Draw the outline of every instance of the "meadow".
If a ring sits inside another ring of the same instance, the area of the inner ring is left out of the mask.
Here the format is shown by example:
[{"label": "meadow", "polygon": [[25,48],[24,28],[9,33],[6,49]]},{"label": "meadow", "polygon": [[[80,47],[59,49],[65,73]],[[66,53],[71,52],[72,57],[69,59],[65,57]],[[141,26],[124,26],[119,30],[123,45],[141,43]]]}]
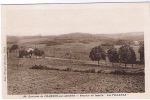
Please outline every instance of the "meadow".
[{"label": "meadow", "polygon": [[[72,35],[65,35],[57,37],[53,36],[49,37],[18,37],[20,38],[14,37],[8,37],[7,44],[8,50],[13,44],[17,44],[20,48],[20,46],[24,46],[26,48],[39,48],[45,52],[45,58],[34,58],[36,57],[28,58],[17,58],[17,52],[13,52],[8,54],[7,76],[8,90],[8,94],[12,95],[29,94],[34,94],[57,93],[113,93],[134,93],[145,92],[145,83],[144,72],[145,66],[141,64],[134,64],[133,69],[129,63],[125,69],[124,64],[119,65],[117,62],[113,67],[107,58],[106,62],[102,60],[100,61],[100,65],[98,66],[96,61],[91,61],[89,57],[89,53],[92,48],[99,45],[107,42],[112,43],[117,40],[115,38],[111,39],[105,36],[106,37],[99,36],[91,37],[91,35],[82,35],[80,34],[76,35],[70,34]],[[139,46],[133,45],[132,47],[134,48],[136,55],[138,61],[139,59],[139,55],[138,50]],[[41,66],[42,68],[35,69],[34,66]],[[117,49],[121,46],[115,45]],[[120,71],[120,74],[116,73],[116,71]],[[105,46],[106,51],[109,47]],[[135,38],[138,39],[140,38]]]},{"label": "meadow", "polygon": [[[20,59],[8,59],[8,81],[8,94],[11,95],[35,94],[58,93],[58,94],[65,93],[117,93],[137,93],[141,92],[141,93],[145,91],[144,86],[145,88],[144,81],[144,75],[125,75],[121,74],[119,75],[115,74],[103,73],[98,73],[86,72],[88,71],[83,72],[84,70],[93,69],[96,71],[102,70],[107,71],[118,69],[117,67],[113,68],[112,67],[100,66],[87,65],[76,61],[69,63],[70,61],[59,60],[53,59],[35,59],[33,58],[29,59],[24,58]],[[34,64],[39,65],[46,66],[50,68],[56,68],[60,70],[35,69],[31,69],[31,68]],[[61,70],[59,69],[65,69],[67,68],[75,69],[73,70],[75,71]],[[130,71],[131,71],[131,68],[126,69]],[[79,70],[79,71],[80,72],[76,71],[75,70]]]}]

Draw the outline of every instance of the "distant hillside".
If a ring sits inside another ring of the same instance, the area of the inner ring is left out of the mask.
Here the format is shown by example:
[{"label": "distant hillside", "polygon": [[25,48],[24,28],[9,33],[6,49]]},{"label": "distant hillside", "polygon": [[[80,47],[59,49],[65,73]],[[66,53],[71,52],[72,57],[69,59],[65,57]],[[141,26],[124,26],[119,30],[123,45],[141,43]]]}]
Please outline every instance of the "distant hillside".
[{"label": "distant hillside", "polygon": [[7,36],[7,43],[10,44],[14,44],[18,43],[19,39],[19,37],[15,36]]},{"label": "distant hillside", "polygon": [[95,34],[85,33],[75,32],[77,33],[72,33],[66,34],[55,36],[24,36],[20,37],[14,36],[7,36],[7,43],[18,43],[16,42],[21,43],[37,43],[37,44],[39,43],[46,44],[53,41],[54,42],[55,40],[58,44],[58,42],[66,43],[70,43],[79,41],[84,42],[92,42],[105,41],[110,42],[115,41],[119,39],[128,40],[133,40],[135,41],[144,40],[144,32],[135,32],[125,33],[109,34]]},{"label": "distant hillside", "polygon": [[96,34],[96,36],[101,37],[110,38],[115,39],[119,39],[132,40],[138,40],[136,41],[140,40],[144,40],[144,32],[130,32],[128,33],[123,33],[109,34]]},{"label": "distant hillside", "polygon": [[144,40],[144,32],[131,32],[129,33],[123,34],[119,34],[120,38],[126,39],[129,40],[138,40],[136,41],[140,40]]},{"label": "distant hillside", "polygon": [[14,43],[20,43],[18,44],[25,43],[31,43],[35,44],[44,43],[47,41],[53,40],[55,37],[56,36],[18,36],[20,37],[14,36],[7,36],[7,43],[11,43],[9,44]]},{"label": "distant hillside", "polygon": [[95,42],[100,41],[113,39],[110,37],[108,37],[104,35],[103,36],[101,35],[99,36],[95,34],[86,33],[82,33],[76,32],[77,33],[72,33],[60,35],[55,38],[58,39],[67,39],[78,40],[76,41],[80,40],[84,40],[87,41],[88,39],[89,43],[91,40],[91,42]]},{"label": "distant hillside", "polygon": [[83,33],[77,32],[75,33],[71,33],[60,35],[57,37],[60,38],[58,37],[63,38],[90,38],[92,36],[93,38],[93,35],[88,33]]}]

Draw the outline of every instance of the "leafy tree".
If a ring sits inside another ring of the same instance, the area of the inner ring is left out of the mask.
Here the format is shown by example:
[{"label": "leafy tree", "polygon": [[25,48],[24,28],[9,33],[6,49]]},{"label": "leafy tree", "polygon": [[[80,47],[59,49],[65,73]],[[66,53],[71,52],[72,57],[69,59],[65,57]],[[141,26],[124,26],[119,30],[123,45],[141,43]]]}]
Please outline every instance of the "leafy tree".
[{"label": "leafy tree", "polygon": [[15,44],[14,45],[13,44],[9,50],[10,53],[15,50],[19,48],[19,46]]},{"label": "leafy tree", "polygon": [[141,44],[139,50],[138,51],[140,54],[140,61],[143,65],[145,61],[144,56],[144,44]]},{"label": "leafy tree", "polygon": [[112,62],[112,67],[114,62],[115,63],[119,62],[119,55],[116,48],[113,47],[111,48],[107,51],[109,61]]},{"label": "leafy tree", "polygon": [[42,50],[38,50],[40,49],[35,48],[33,53],[34,53],[35,56],[43,56],[44,55],[44,51]]},{"label": "leafy tree", "polygon": [[119,58],[121,59],[119,59],[121,63],[124,63],[125,65],[126,68],[126,64],[132,64],[133,67],[133,65],[136,61],[136,56],[134,51],[133,48],[128,45],[124,45],[120,47],[119,50]]},{"label": "leafy tree", "polygon": [[136,55],[134,50],[131,46],[129,49],[131,53],[131,54],[130,58],[128,62],[130,65],[131,63],[133,68],[133,63],[134,65],[136,62]]},{"label": "leafy tree", "polygon": [[25,49],[20,49],[19,52],[19,58],[27,57],[28,53]]},{"label": "leafy tree", "polygon": [[89,56],[92,61],[98,61],[98,66],[99,64],[99,62],[101,59],[106,60],[106,53],[104,49],[99,45],[100,46],[97,46],[93,48],[92,49]]}]

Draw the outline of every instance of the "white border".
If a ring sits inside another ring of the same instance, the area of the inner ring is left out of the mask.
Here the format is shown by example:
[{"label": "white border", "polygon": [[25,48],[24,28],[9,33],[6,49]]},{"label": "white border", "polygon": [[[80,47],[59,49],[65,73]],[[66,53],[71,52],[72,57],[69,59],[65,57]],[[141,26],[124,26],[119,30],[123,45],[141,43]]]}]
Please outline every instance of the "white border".
[{"label": "white border", "polygon": [[145,2],[150,2],[150,0],[0,0],[0,4],[33,4],[37,3],[35,4],[40,3],[97,3],[104,2],[109,3],[110,2],[112,3],[123,2],[121,3],[125,2],[123,3],[127,2],[125,3],[132,2],[140,2],[138,3]]},{"label": "white border", "polygon": [[[149,11],[147,8],[146,12],[149,12],[149,13],[144,13],[148,15],[147,16],[145,22],[146,22],[145,27],[146,25],[145,30],[145,35],[144,33],[145,39],[145,50],[146,48],[145,57],[146,61],[145,66],[148,66],[146,67],[145,68],[146,73],[149,73],[150,73],[150,63],[148,60],[150,60],[147,58],[150,58],[150,51],[149,53],[150,49],[150,27],[149,29],[150,25],[150,4],[149,2]],[[150,96],[150,87],[149,89],[150,85],[149,87],[150,77],[149,79],[150,75],[150,74],[144,78],[146,79],[145,85],[146,83],[146,88],[149,90],[145,92],[148,92],[143,94],[139,93],[140,94],[136,93],[138,94],[132,94],[129,96],[124,98],[140,98],[138,99],[143,98],[147,98],[148,95],[149,96]],[[3,51],[2,43],[2,39],[1,41],[2,37],[2,32],[0,35],[0,55],[1,55],[0,60],[0,64],[1,66],[3,62],[2,59],[3,61],[2,54],[2,49]],[[1,73],[0,76],[0,80],[4,81],[1,79],[3,79],[2,77],[3,73]],[[103,97],[106,98],[119,98],[117,97]],[[0,6],[0,17],[1,15],[1,4]],[[1,89],[0,96],[1,98],[2,96],[1,97],[2,93],[2,91]],[[1,88],[2,86],[2,81],[0,84]],[[7,0],[7,2],[8,3],[10,3],[9,0]],[[19,0],[13,0],[16,1],[12,3],[14,3]],[[1,30],[1,24],[0,25],[0,32]],[[20,96],[16,96],[21,98],[23,97]],[[17,97],[15,96],[11,97],[13,98]],[[36,0],[38,1],[42,1],[43,0]],[[44,0],[47,1],[51,1],[49,0]],[[33,4],[33,0],[31,1]],[[99,0],[95,0],[93,1],[97,1]],[[83,99],[87,99],[89,98],[85,98]],[[22,0],[22,1],[26,1],[25,0]],[[90,1],[91,1],[93,0],[88,0]],[[19,2],[16,3],[19,4]],[[30,0],[26,0],[27,1],[28,1]],[[87,0],[83,0],[86,1],[87,1]],[[123,98],[125,97],[120,97]],[[50,98],[53,99],[55,98]],[[66,1],[64,0],[62,0],[64,1]],[[41,2],[43,3],[45,2]],[[59,3],[61,3],[60,1]],[[62,2],[64,3],[66,2]],[[0,21],[1,22],[1,18]],[[2,65],[1,67],[3,67]],[[59,99],[58,97],[57,99]],[[82,99],[81,97],[80,99]],[[95,99],[94,97],[93,99]],[[67,1],[69,0],[66,0]],[[148,98],[150,98],[150,97],[149,97]]]},{"label": "white border", "polygon": [[[0,71],[2,72],[2,66],[3,68],[2,63],[2,58],[1,60],[2,56],[2,50],[1,49],[2,45],[1,42],[2,44],[1,36],[2,32],[1,34],[1,23],[0,25],[0,67],[1,65]],[[0,87],[2,88],[2,80],[3,82],[2,78],[2,74],[1,72],[0,74],[0,78],[1,82],[0,83]],[[1,4],[0,6],[0,23],[1,21]],[[0,97],[2,100],[2,89],[0,91]]]}]

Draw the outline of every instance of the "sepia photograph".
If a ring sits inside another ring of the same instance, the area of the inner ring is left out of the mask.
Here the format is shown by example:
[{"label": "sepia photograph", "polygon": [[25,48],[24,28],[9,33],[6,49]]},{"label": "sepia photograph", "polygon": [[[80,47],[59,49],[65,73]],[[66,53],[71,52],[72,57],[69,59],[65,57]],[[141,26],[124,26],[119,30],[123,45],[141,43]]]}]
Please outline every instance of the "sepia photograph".
[{"label": "sepia photograph", "polygon": [[2,5],[2,32],[4,35],[6,44],[6,76],[6,81],[4,82],[6,86],[6,95],[16,95],[49,94],[90,94],[113,93],[145,93],[145,46],[144,37],[145,3],[96,3],[94,4],[42,4],[20,5]]}]

